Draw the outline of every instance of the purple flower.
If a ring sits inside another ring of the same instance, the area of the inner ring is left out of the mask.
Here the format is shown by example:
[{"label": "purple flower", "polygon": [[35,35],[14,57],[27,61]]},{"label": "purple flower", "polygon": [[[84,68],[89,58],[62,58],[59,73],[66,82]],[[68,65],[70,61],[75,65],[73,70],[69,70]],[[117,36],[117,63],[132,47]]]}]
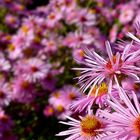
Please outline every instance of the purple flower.
[{"label": "purple flower", "polygon": [[117,100],[113,97],[110,98],[112,99],[107,101],[110,106],[114,111],[113,112],[109,112],[105,110],[100,110],[100,111],[99,115],[106,119],[110,122],[107,129],[108,130],[112,131],[113,133],[106,137],[105,136],[106,140],[111,139],[121,139],[128,140],[126,139],[136,140],[140,135],[140,105],[137,98],[136,94],[133,91],[132,94],[133,104],[132,102],[129,98],[128,96],[122,88],[119,88],[119,92],[122,100],[123,100],[123,104],[122,104]]},{"label": "purple flower", "polygon": [[109,59],[107,58],[103,58],[95,52],[91,51],[90,51],[87,49],[85,49],[85,62],[81,62],[81,64],[83,64],[87,66],[88,67],[77,68],[73,68],[76,70],[80,70],[81,72],[81,76],[78,77],[80,86],[81,84],[81,88],[84,92],[89,88],[90,88],[89,95],[90,95],[95,86],[95,85],[99,84],[99,85],[104,81],[105,81],[110,84],[108,88],[109,92],[111,92],[113,79],[116,83],[118,81],[117,77],[120,75],[126,75],[130,77],[132,77],[136,80],[139,80],[138,74],[140,74],[140,68],[134,65],[134,63],[138,61],[140,58],[139,53],[140,55],[140,50],[139,50],[135,52],[131,52],[130,50],[132,46],[131,44],[127,45],[122,53],[117,52],[114,56],[113,54],[109,42],[106,42],[106,48],[108,55]]}]

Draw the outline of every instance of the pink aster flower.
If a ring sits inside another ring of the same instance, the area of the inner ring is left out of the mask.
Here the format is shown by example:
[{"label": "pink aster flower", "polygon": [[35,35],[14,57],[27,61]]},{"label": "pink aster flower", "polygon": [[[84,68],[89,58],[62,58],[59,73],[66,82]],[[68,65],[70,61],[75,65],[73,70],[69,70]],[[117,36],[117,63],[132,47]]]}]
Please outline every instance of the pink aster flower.
[{"label": "pink aster flower", "polygon": [[88,97],[87,95],[82,97],[83,98],[80,98],[72,103],[70,107],[72,110],[76,111],[81,112],[85,110],[87,110],[87,108],[91,108],[93,104],[94,103],[98,104],[100,106],[105,105],[105,101],[107,98],[107,93],[108,89],[106,84],[104,83],[102,83],[101,86],[97,87],[96,85],[95,87],[92,91],[90,95]]},{"label": "pink aster flower", "polygon": [[61,90],[58,90],[53,93],[51,95],[48,101],[49,103],[53,108],[57,117],[57,118],[62,119],[66,119],[65,116],[66,115],[70,115],[71,113],[68,109],[67,107],[70,102],[70,101],[67,97],[67,95],[63,94]]},{"label": "pink aster flower", "polygon": [[140,68],[134,65],[134,63],[138,61],[140,58],[140,50],[139,50],[135,52],[131,52],[130,50],[132,46],[131,44],[127,45],[123,51],[122,53],[117,52],[114,56],[109,43],[110,42],[106,42],[106,48],[109,59],[107,58],[105,59],[103,58],[95,52],[91,51],[90,51],[87,49],[85,49],[85,62],[81,62],[81,64],[83,64],[87,66],[88,67],[77,68],[73,68],[76,70],[80,70],[82,75],[78,77],[79,81],[80,86],[81,84],[81,88],[84,92],[89,88],[90,88],[89,95],[90,95],[92,90],[94,89],[95,85],[99,84],[99,85],[104,81],[106,81],[108,83],[109,83],[108,91],[110,92],[112,88],[112,84],[113,80],[118,81],[117,77],[124,75],[122,76],[128,75],[126,76],[132,77],[136,80],[139,80],[138,74],[140,74]]},{"label": "pink aster flower", "polygon": [[5,18],[5,21],[8,26],[15,28],[17,28],[19,24],[19,21],[17,17],[11,14],[7,14]]},{"label": "pink aster flower", "polygon": [[44,110],[43,112],[46,117],[49,117],[53,115],[54,114],[54,110],[52,106],[48,105],[47,105]]},{"label": "pink aster flower", "polygon": [[110,130],[114,133],[112,134],[111,134],[107,137],[105,137],[106,140],[110,139],[125,140],[135,140],[139,138],[140,136],[140,105],[137,98],[136,94],[133,91],[132,94],[132,101],[130,100],[128,96],[124,91],[123,89],[119,88],[119,90],[121,97],[123,101],[123,104],[122,104],[117,100],[115,98],[111,97],[111,100],[108,100],[108,104],[111,106],[114,111],[112,112],[108,112],[104,110],[100,111],[99,112],[100,115],[108,120],[109,120],[110,124],[108,126],[107,130]]},{"label": "pink aster flower", "polygon": [[134,15],[134,10],[133,6],[128,5],[124,5],[121,9],[121,13],[119,17],[119,21],[123,24],[127,24],[128,23],[133,19]]},{"label": "pink aster flower", "polygon": [[60,19],[62,19],[62,13],[60,11],[56,10],[52,11],[54,12],[50,12],[48,16],[46,22],[47,20],[47,24],[48,28],[52,28],[57,24]]},{"label": "pink aster flower", "polygon": [[79,47],[82,45],[88,45],[92,43],[93,43],[94,39],[90,34],[79,31],[81,32],[77,32],[77,31],[74,33],[69,33],[67,37],[64,39],[63,44],[70,47],[74,48]]},{"label": "pink aster flower", "polygon": [[65,136],[70,135],[64,140],[100,140],[100,139],[104,140],[103,138],[107,133],[105,135],[104,130],[105,127],[106,129],[106,123],[98,117],[97,116],[92,114],[92,113],[88,111],[88,114],[85,116],[84,117],[80,116],[80,120],[75,119],[71,117],[66,116],[68,120],[70,121],[66,122],[61,121],[60,123],[70,126],[72,126],[68,129],[70,130],[63,131],[56,135],[59,136]]},{"label": "pink aster flower", "polygon": [[43,39],[41,43],[43,43],[41,44],[45,46],[45,47],[43,51],[44,52],[51,53],[55,53],[57,50],[57,45],[55,41],[53,40],[51,40]]},{"label": "pink aster flower", "polygon": [[73,18],[73,22],[72,20],[71,23],[76,23],[78,27],[79,26],[84,26],[82,25],[88,26],[92,26],[96,24],[96,20],[95,22],[96,17],[94,13],[91,11],[87,9],[82,9],[84,10],[80,10],[77,12],[77,16],[74,20]]},{"label": "pink aster flower", "polygon": [[17,101],[23,103],[28,103],[32,101],[35,97],[36,96],[36,92],[33,84],[28,81],[24,79],[22,78],[24,77],[18,77],[14,79],[12,83],[12,90],[13,94],[12,98]]},{"label": "pink aster flower", "polygon": [[[76,113],[77,111],[80,112],[87,110],[89,108],[90,108],[94,107],[94,104],[98,105],[101,109],[101,107],[106,107],[108,106],[106,100],[109,98],[108,89],[107,85],[104,83],[101,84],[101,85],[97,87],[96,85],[95,87],[92,91],[90,95],[88,97],[87,95],[82,97],[83,98],[79,98],[75,101],[73,101],[70,107],[70,109],[74,110]],[[111,92],[112,96],[118,99],[119,98],[117,90],[114,87]]]},{"label": "pink aster flower", "polygon": [[18,74],[22,76],[27,80],[32,82],[36,82],[37,80],[42,79],[46,77],[49,71],[50,67],[51,66],[47,63],[46,63],[40,59],[38,58],[31,58],[29,59],[23,60],[18,62],[18,64],[16,68],[15,69],[15,74],[18,75]]},{"label": "pink aster flower", "polygon": [[82,61],[84,58],[84,50],[81,48],[76,48],[74,49],[73,49],[72,53],[74,58],[77,60]]},{"label": "pink aster flower", "polygon": [[75,8],[77,5],[75,0],[53,0],[52,2],[52,6],[53,5],[55,9],[59,9],[64,13],[67,15],[68,14],[74,9],[75,9]]},{"label": "pink aster flower", "polygon": [[66,115],[70,115],[73,113],[69,110],[69,106],[75,98],[77,98],[81,96],[80,92],[77,88],[70,85],[65,85],[62,89],[58,90],[57,90],[51,94],[51,95],[48,101],[49,101],[49,103],[54,109],[58,118],[65,119],[66,119],[65,116]]},{"label": "pink aster flower", "polygon": [[23,26],[21,28],[16,35],[13,36],[11,40],[12,43],[15,47],[23,49],[24,48],[29,47],[34,38],[34,34],[32,29],[30,28],[29,30],[29,27]]}]

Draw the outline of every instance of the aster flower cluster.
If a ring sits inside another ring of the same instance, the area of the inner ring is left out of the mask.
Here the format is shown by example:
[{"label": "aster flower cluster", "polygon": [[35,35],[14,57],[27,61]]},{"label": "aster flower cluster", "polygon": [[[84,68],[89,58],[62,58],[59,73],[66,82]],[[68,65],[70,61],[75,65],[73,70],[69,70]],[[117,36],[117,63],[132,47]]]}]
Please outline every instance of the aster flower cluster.
[{"label": "aster flower cluster", "polygon": [[[66,139],[70,140],[89,139],[112,139],[117,140],[126,139],[135,139],[139,138],[139,97],[139,84],[140,66],[139,62],[140,58],[140,29],[139,12],[140,0],[111,1],[107,0],[47,0],[42,2],[37,0],[0,0],[0,75],[0,140],[18,139],[12,135],[11,129],[15,126],[14,133],[22,139],[28,135],[30,139],[38,139],[45,140],[40,136],[34,136],[33,132],[40,131],[36,127],[40,128],[38,121],[45,125],[46,119],[48,127],[43,128],[49,129],[49,119],[55,117],[59,120],[64,120],[69,119],[69,122],[60,121],[61,123],[72,126],[68,131],[58,133],[59,136],[71,135]],[[44,131],[39,133],[45,135],[45,139],[52,139],[49,136],[51,130]],[[76,76],[80,90],[75,85],[75,81],[71,79]],[[24,123],[33,118],[33,120],[26,124]]]},{"label": "aster flower cluster", "polygon": [[85,97],[79,98],[70,105],[70,109],[76,112],[83,113],[78,118],[67,116],[68,122],[60,121],[60,123],[71,126],[68,130],[58,133],[57,136],[68,136],[67,140],[106,140],[110,139],[117,140],[136,140],[140,138],[140,106],[139,97],[140,85],[139,87],[140,79],[140,69],[139,65],[140,59],[140,40],[138,35],[140,27],[140,19],[138,16],[135,22],[135,28],[137,36],[129,32],[125,34],[129,39],[129,41],[123,40],[118,41],[118,42],[114,48],[111,46],[109,41],[105,41],[106,53],[98,53],[94,50],[90,50],[87,46],[83,46],[84,53],[84,57],[83,61],[76,60],[83,66],[72,69],[80,71],[80,76],[77,77],[80,88],[83,93],[85,93]]}]

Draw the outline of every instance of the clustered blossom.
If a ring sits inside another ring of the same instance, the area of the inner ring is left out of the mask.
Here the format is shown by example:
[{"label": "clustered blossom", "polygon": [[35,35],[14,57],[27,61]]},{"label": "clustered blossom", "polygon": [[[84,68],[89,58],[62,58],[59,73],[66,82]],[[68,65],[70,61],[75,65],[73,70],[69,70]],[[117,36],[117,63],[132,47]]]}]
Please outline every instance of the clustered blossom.
[{"label": "clustered blossom", "polygon": [[[139,10],[140,4],[140,0],[125,0],[121,1],[99,0],[44,0],[42,5],[35,2],[41,3],[41,0],[0,0],[0,78],[0,140],[16,140],[11,131],[14,124],[12,120],[13,118],[16,125],[21,124],[17,120],[18,117],[14,117],[14,112],[18,106],[23,105],[21,112],[15,112],[21,117],[25,117],[28,113],[33,111],[39,115],[35,116],[35,120],[39,120],[38,116],[44,115],[48,119],[53,116],[60,120],[69,120],[68,122],[60,121],[60,123],[71,126],[70,129],[59,133],[58,136],[68,136],[67,140],[110,140],[108,139],[117,140],[135,140],[140,138],[140,109],[139,104],[140,94],[139,96],[140,88],[140,15]],[[36,127],[36,123],[27,128],[28,134],[32,134],[32,127]],[[80,90],[75,86],[72,77],[76,77]],[[25,111],[29,106],[32,107],[31,111]],[[30,139],[42,139],[42,137],[33,137]],[[13,109],[13,116],[9,113]],[[25,130],[18,130],[22,133]],[[44,139],[51,139],[49,136]],[[27,134],[20,134],[23,136]]]},{"label": "clustered blossom", "polygon": [[[130,139],[135,140],[140,138],[140,117],[139,88],[139,78],[140,68],[137,64],[140,60],[139,54],[140,52],[140,48],[135,51],[132,49],[135,45],[136,41],[138,43],[139,39],[130,33],[129,32],[129,37],[131,37],[132,41],[128,43],[124,46],[124,50],[121,52],[118,51],[114,56],[109,42],[106,43],[106,47],[107,53],[109,58],[105,59],[103,58],[94,51],[90,51],[85,48],[85,58],[82,62],[83,66],[84,65],[88,67],[76,68],[74,70],[81,70],[81,76],[78,77],[81,86],[84,92],[89,89],[88,95],[85,95],[85,97],[73,102],[70,108],[76,112],[85,112],[84,117],[80,117],[81,121],[70,117],[66,117],[71,121],[67,122],[59,122],[67,125],[74,126],[70,130],[64,131],[56,135],[61,136],[65,136],[70,135],[67,139],[72,140],[76,139],[85,140],[106,140],[110,139],[119,140],[123,139],[126,140]],[[88,111],[92,112],[96,112],[96,117],[93,115],[89,115]],[[100,96],[107,96],[104,99],[104,103]],[[132,85],[127,87],[126,84]],[[95,109],[95,105],[97,106]]]},{"label": "clustered blossom", "polygon": [[64,85],[66,86],[62,87],[62,89],[57,90],[53,92],[50,96],[48,100],[49,104],[45,109],[44,112],[45,115],[48,116],[50,115],[50,111],[57,114],[57,117],[60,119],[66,119],[65,115],[71,115],[72,113],[73,112],[69,110],[69,105],[73,100],[82,96],[81,92],[75,87],[74,87],[70,85]]},{"label": "clustered blossom", "polygon": [[[114,49],[107,40],[105,43],[106,49],[106,53],[96,53],[95,50],[89,50],[86,45],[83,46],[84,52],[84,56],[83,60],[77,60],[81,65],[83,67],[73,68],[75,70],[80,70],[80,74],[77,78],[82,92],[88,91],[85,97],[79,98],[70,105],[70,109],[76,112],[82,113],[84,115],[77,118],[70,117],[66,115],[67,119],[71,121],[66,122],[60,121],[60,123],[71,126],[69,130],[63,131],[57,134],[57,136],[68,136],[67,140],[106,140],[110,139],[117,140],[129,140],[127,139],[135,140],[140,138],[140,105],[139,101],[140,97],[139,95],[140,71],[140,64],[139,66],[140,58],[140,44],[139,35],[136,36],[128,31],[125,36],[129,37],[129,41],[122,40],[115,45]],[[126,14],[120,16],[120,20],[122,20],[122,24],[125,24],[130,21],[133,16],[133,11],[127,9],[127,7],[124,7]],[[135,27],[138,34],[140,27],[140,20],[138,17],[135,23]],[[129,13],[132,17],[127,17],[126,13]],[[123,21],[124,16],[126,16],[126,20]]]}]

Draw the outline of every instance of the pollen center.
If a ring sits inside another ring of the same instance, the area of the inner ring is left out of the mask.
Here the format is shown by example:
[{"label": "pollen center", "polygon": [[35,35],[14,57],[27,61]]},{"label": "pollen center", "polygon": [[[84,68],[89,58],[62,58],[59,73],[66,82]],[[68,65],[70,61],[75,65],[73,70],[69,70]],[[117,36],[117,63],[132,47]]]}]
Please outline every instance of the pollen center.
[{"label": "pollen center", "polygon": [[134,129],[134,132],[140,136],[140,114],[139,117],[135,120],[133,125]]},{"label": "pollen center", "polygon": [[37,72],[38,70],[38,68],[34,66],[31,67],[32,72]]},{"label": "pollen center", "polygon": [[21,87],[24,89],[28,89],[30,85],[28,81],[24,81],[21,83]]},{"label": "pollen center", "polygon": [[92,90],[91,95],[91,96],[95,96],[93,97],[97,96],[98,97],[103,95],[106,94],[107,94],[108,88],[106,84],[107,83],[102,83],[98,91],[97,95],[96,94],[97,86],[94,86],[96,87]]},{"label": "pollen center", "polygon": [[91,116],[87,115],[86,117],[82,119],[81,124],[81,130],[83,135],[88,136],[96,136],[99,132],[96,131],[96,130],[101,128],[102,127],[101,123],[95,116]]},{"label": "pollen center", "polygon": [[[113,66],[110,60],[106,63],[106,68],[110,70],[113,69]],[[114,64],[118,63],[117,62],[117,59],[115,54],[112,59]],[[122,64],[122,60],[120,58],[119,62],[119,66],[123,65]]]}]

